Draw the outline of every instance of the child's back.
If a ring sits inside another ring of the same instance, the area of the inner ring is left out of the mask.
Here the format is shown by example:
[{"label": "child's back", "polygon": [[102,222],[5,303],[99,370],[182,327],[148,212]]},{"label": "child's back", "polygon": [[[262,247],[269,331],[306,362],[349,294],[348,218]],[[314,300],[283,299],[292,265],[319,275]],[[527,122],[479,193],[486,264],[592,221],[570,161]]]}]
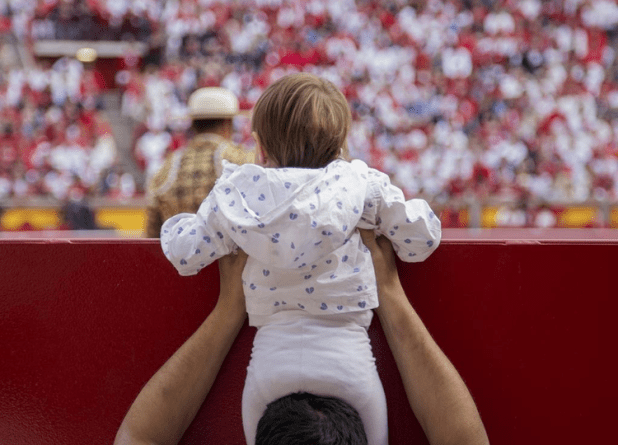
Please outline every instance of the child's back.
[{"label": "child's back", "polygon": [[252,125],[258,146],[256,156],[259,165],[225,165],[223,174],[196,214],[180,214],[168,220],[162,228],[161,241],[166,255],[182,275],[190,275],[239,247],[250,255],[242,275],[250,324],[258,327],[243,396],[243,422],[248,443],[253,445],[257,424],[268,403],[281,396],[300,391],[341,398],[357,409],[365,426],[369,444],[386,444],[388,436],[385,398],[366,331],[378,302],[373,265],[370,254],[361,241],[358,228],[373,229],[391,239],[400,258],[405,261],[423,261],[438,246],[440,239],[440,222],[423,199],[406,202],[400,189],[391,185],[388,176],[368,167],[361,161],[348,162],[342,159],[350,118],[346,100],[332,83],[304,74],[283,78],[269,87],[256,104]]},{"label": "child's back", "polygon": [[183,275],[193,274],[214,260],[233,251],[237,246],[249,255],[243,278],[250,324],[261,327],[273,314],[292,310],[317,315],[365,311],[378,306],[374,272],[370,254],[362,244],[357,228],[375,229],[390,238],[403,261],[422,261],[437,247],[440,239],[440,223],[423,200],[404,201],[403,192],[391,185],[387,176],[358,161],[337,160],[320,169],[282,168],[265,168],[250,164],[239,166],[227,164],[219,181],[194,218],[189,215],[179,215],[166,223],[163,229],[162,242],[166,255]]}]

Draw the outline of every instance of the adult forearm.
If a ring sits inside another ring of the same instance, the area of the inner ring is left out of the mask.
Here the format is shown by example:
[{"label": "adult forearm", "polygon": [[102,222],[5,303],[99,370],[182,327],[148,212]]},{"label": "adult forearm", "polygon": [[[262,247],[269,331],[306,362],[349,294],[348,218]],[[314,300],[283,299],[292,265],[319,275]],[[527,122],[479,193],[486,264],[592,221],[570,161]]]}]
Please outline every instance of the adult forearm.
[{"label": "adult forearm", "polygon": [[209,316],[198,329],[176,352],[151,379],[142,390],[128,412],[116,436],[115,445],[160,444],[176,444],[180,439],[200,408],[214,381],[223,361],[243,324],[245,317],[244,307],[234,307],[233,303],[223,302],[221,298]]},{"label": "adult forearm", "polygon": [[393,250],[389,241],[382,237],[376,239],[373,233],[368,231],[360,231],[364,243],[371,250],[377,281],[380,306],[376,309],[386,337],[400,372],[408,399],[415,414],[432,445],[454,444],[463,445],[486,445],[488,441],[487,435],[474,402],[465,384],[454,367],[435,342],[408,300],[400,282]]},{"label": "adult forearm", "polygon": [[443,444],[487,444],[488,440],[484,427],[475,404],[464,382],[452,364],[434,341],[418,315],[409,302],[398,281],[389,289],[380,289],[380,306],[377,311],[386,337],[399,369],[410,405],[432,445]]}]

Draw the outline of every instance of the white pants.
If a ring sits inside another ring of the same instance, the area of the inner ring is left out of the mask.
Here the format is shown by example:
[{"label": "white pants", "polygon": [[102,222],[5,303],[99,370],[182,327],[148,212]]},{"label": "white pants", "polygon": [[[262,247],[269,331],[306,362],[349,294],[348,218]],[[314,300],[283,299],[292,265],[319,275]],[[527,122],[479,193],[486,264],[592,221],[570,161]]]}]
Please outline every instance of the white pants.
[{"label": "white pants", "polygon": [[268,403],[294,392],[306,392],[321,396],[337,397],[347,402],[358,411],[363,422],[369,445],[387,445],[388,439],[386,402],[383,388],[375,366],[375,362],[366,328],[354,321],[354,317],[305,316],[287,316],[274,323],[260,327],[256,334],[242,398],[242,414],[244,430],[248,445],[254,445],[257,425],[265,410]]}]

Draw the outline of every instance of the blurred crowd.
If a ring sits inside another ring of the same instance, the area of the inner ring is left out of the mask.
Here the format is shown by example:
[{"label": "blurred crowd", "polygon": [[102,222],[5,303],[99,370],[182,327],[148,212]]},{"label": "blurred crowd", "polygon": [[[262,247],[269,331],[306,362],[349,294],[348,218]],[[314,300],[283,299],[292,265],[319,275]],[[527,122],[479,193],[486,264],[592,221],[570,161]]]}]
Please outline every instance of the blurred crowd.
[{"label": "blurred crowd", "polygon": [[102,173],[107,172],[116,160],[116,146],[110,125],[100,113],[102,105],[100,101],[101,81],[93,70],[84,69],[82,64],[72,59],[62,58],[50,66],[40,66],[29,70],[13,69],[2,79],[0,143],[0,198],[13,197],[48,196],[61,200],[71,196],[83,196],[94,189],[98,190]]},{"label": "blurred crowd", "polygon": [[[204,86],[224,86],[237,94],[246,113],[236,118],[237,142],[249,144],[249,112],[266,86],[287,73],[303,70],[328,78],[343,90],[354,114],[349,143],[350,154],[389,174],[408,196],[420,195],[439,204],[490,200],[540,204],[618,201],[618,6],[614,0],[339,0],[241,0],[233,2],[214,0],[0,0],[1,29],[9,29],[24,42],[44,38],[80,39],[85,29],[90,37],[144,42],[149,46],[146,54],[127,53],[115,80],[122,90],[122,114],[138,123],[133,154],[147,176],[154,172],[167,152],[184,146],[187,128],[186,101],[191,91]],[[100,117],[96,73],[72,60],[65,59],[26,73],[15,69],[0,73],[1,132],[0,197],[28,193],[65,194],[69,181],[87,188],[97,184],[97,193],[131,193],[137,190],[129,177],[119,186],[121,174],[114,177],[114,188],[100,174],[111,169],[116,149],[107,124]]]}]

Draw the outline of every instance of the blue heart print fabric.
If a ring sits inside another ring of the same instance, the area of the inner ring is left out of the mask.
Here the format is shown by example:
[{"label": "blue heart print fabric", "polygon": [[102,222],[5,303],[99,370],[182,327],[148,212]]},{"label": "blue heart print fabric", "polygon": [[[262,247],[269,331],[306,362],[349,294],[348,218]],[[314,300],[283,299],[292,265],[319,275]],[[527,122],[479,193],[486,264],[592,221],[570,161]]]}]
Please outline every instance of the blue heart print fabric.
[{"label": "blue heart print fabric", "polygon": [[403,192],[391,183],[387,175],[369,167],[362,161],[337,160],[320,169],[286,168],[264,168],[254,164],[237,165],[225,162],[222,175],[196,214],[179,214],[166,221],[161,230],[161,245],[166,256],[181,275],[193,275],[217,259],[240,248],[250,255],[242,276],[250,323],[254,325],[280,311],[300,310],[313,314],[331,314],[370,310],[378,306],[374,269],[368,249],[363,245],[357,228],[372,229],[390,239],[399,258],[407,262],[423,261],[438,247],[441,237],[441,223],[425,200],[417,199],[405,200]]}]

